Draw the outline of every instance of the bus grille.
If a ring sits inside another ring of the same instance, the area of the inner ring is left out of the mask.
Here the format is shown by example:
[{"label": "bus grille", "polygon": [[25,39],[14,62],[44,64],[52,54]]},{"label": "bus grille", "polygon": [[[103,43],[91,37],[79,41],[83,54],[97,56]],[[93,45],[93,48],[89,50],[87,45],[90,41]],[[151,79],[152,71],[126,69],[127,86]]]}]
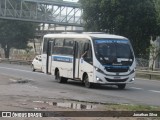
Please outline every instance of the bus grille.
[{"label": "bus grille", "polygon": [[106,71],[111,72],[127,72],[129,69],[129,67],[123,68],[119,68],[109,67],[105,67]]},{"label": "bus grille", "polygon": [[105,77],[106,81],[111,82],[123,82],[127,81],[128,78],[122,79],[112,79],[106,78]]}]

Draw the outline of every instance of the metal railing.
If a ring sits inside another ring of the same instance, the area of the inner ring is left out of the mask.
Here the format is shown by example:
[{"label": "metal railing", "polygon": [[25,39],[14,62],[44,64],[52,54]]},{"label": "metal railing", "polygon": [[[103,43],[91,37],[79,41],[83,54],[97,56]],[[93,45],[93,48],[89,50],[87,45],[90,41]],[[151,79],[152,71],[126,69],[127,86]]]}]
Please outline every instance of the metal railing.
[{"label": "metal railing", "polygon": [[12,64],[26,65],[31,65],[32,61],[30,60],[21,60],[7,59],[1,59],[0,62]]},{"label": "metal railing", "polygon": [[27,21],[50,24],[54,24],[66,26],[76,26],[83,27],[83,22],[82,17],[81,17],[83,12],[79,3],[76,3],[61,1],[41,0],[0,0],[0,19],[4,19],[17,20]]},{"label": "metal railing", "polygon": [[154,76],[158,77],[156,79],[160,80],[160,71],[156,71],[146,70],[141,70],[137,69],[136,72],[136,74],[141,75],[147,75],[147,78],[148,76],[150,80],[153,79]]}]

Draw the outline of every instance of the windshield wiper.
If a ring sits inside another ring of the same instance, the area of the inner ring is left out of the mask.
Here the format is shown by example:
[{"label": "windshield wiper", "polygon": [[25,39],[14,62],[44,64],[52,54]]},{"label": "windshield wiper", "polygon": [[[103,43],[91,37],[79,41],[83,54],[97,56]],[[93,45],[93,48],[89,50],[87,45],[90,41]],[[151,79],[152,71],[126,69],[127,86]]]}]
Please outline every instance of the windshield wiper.
[{"label": "windshield wiper", "polygon": [[117,63],[117,57],[115,56],[111,56],[110,58],[109,56],[109,61],[112,63]]},{"label": "windshield wiper", "polygon": [[117,63],[117,59],[116,56],[112,57],[108,57],[108,59],[107,61],[105,56],[104,58],[104,54],[103,56],[100,52],[99,55],[98,53],[100,61],[102,57],[103,62],[106,64],[110,64]]},{"label": "windshield wiper", "polygon": [[104,56],[100,53],[98,53],[100,61],[102,57],[103,61],[103,62],[108,63]]}]

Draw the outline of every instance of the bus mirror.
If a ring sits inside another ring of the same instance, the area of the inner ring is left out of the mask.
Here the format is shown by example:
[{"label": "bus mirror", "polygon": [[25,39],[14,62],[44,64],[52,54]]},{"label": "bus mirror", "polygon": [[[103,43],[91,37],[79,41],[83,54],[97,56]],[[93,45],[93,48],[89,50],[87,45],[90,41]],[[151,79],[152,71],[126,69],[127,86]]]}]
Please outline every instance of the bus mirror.
[{"label": "bus mirror", "polygon": [[80,56],[83,58],[84,60],[84,58],[87,53],[87,51],[86,51]]},{"label": "bus mirror", "polygon": [[84,51],[88,51],[89,49],[89,43],[85,43],[84,47]]}]

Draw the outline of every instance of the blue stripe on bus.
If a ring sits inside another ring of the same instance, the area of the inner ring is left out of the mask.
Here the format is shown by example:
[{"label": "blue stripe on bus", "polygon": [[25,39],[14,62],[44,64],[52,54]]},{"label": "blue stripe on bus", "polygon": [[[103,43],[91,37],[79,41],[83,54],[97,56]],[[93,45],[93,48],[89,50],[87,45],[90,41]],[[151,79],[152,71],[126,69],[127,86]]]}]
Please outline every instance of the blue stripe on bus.
[{"label": "blue stripe on bus", "polygon": [[128,69],[130,67],[128,66],[118,66],[108,65],[104,65],[105,67],[110,68],[121,68],[126,69],[124,68]]},{"label": "blue stripe on bus", "polygon": [[65,62],[72,63],[73,62],[73,58],[66,57],[58,56],[52,56],[52,61],[54,61]]},{"label": "blue stripe on bus", "polygon": [[128,43],[128,40],[105,40],[101,39],[103,40],[96,40],[95,42],[96,44],[109,43]]}]

